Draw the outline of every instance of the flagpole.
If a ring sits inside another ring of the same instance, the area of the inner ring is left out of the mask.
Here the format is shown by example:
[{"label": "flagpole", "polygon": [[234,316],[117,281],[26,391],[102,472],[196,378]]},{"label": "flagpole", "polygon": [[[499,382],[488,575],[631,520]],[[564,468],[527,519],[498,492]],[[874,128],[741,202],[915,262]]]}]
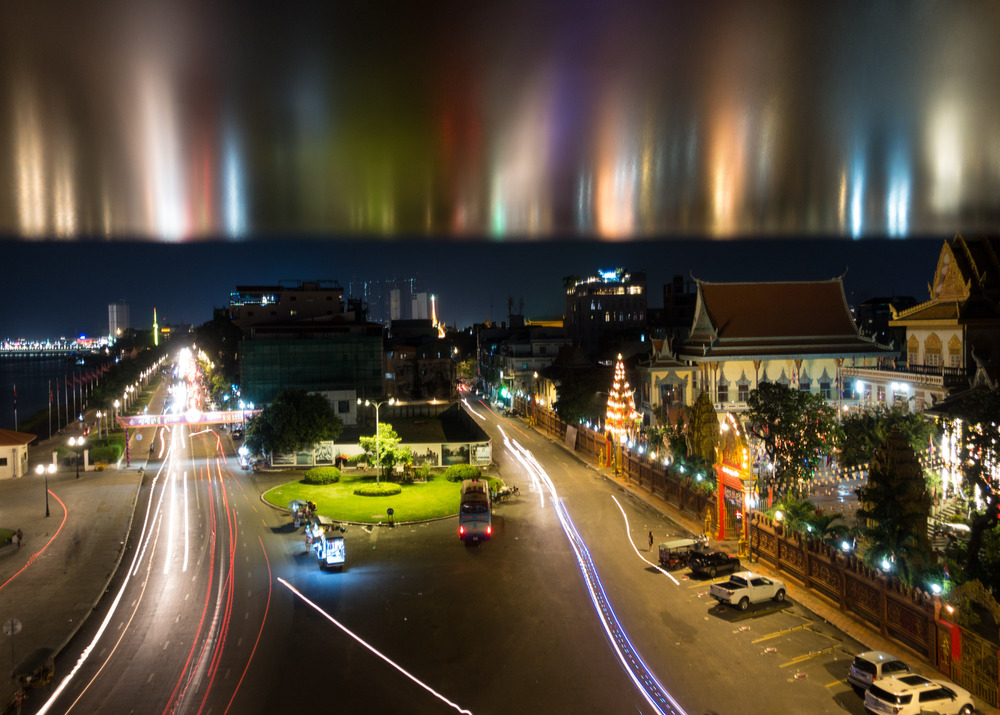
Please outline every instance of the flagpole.
[{"label": "flagpole", "polygon": [[52,394],[51,379],[49,379],[48,384],[48,416],[49,438],[53,437],[52,436]]},{"label": "flagpole", "polygon": [[14,399],[13,403],[14,421],[15,433],[18,429],[17,410],[17,398],[16,383],[13,386],[13,391]]}]

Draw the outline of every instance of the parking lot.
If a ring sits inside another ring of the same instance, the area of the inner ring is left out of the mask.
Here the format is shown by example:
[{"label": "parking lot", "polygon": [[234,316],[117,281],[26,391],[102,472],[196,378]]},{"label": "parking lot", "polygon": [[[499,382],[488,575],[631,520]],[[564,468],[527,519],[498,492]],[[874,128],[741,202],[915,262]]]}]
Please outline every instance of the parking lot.
[{"label": "parking lot", "polygon": [[822,689],[831,704],[829,711],[864,715],[863,701],[847,682],[846,677],[854,655],[870,649],[845,635],[791,600],[753,604],[745,611],[717,603],[709,594],[710,584],[725,582],[726,578],[704,579],[678,574],[683,586],[704,602],[708,622],[715,622],[717,628],[728,632],[732,642],[732,656],[736,662],[765,661],[775,672],[775,678],[804,689]]}]

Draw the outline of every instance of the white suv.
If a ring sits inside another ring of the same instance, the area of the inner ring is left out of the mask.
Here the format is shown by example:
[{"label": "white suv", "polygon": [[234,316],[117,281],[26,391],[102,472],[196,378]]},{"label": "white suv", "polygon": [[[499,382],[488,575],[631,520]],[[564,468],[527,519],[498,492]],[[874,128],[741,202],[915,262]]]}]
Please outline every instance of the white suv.
[{"label": "white suv", "polygon": [[931,679],[915,674],[908,674],[903,676],[883,678],[874,682],[867,690],[864,704],[866,712],[873,715],[917,715],[921,713],[932,712],[941,715],[971,715],[975,712],[971,694],[967,691],[949,682]]}]

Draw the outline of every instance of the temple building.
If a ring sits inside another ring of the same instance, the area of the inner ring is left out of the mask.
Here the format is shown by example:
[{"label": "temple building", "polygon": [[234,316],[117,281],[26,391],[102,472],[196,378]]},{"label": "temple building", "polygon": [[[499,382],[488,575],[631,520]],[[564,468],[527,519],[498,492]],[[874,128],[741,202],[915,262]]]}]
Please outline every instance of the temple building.
[{"label": "temple building", "polygon": [[716,283],[698,280],[696,306],[690,334],[675,346],[668,341],[659,342],[650,363],[639,367],[639,408],[646,420],[692,404],[702,390],[710,396],[717,412],[745,412],[750,391],[766,380],[801,390],[814,392],[835,403],[841,402],[842,371],[846,366],[874,368],[891,354],[889,348],[861,335],[854,324],[845,296],[841,277],[824,281],[804,282]]},{"label": "temple building", "polygon": [[944,242],[929,291],[929,300],[903,310],[893,309],[889,328],[905,328],[905,362],[884,363],[877,369],[854,365],[844,370],[850,389],[864,404],[903,404],[916,411],[926,410],[951,395],[968,388],[978,366],[995,366],[1000,359],[1000,238],[984,237],[968,239],[958,235]]}]

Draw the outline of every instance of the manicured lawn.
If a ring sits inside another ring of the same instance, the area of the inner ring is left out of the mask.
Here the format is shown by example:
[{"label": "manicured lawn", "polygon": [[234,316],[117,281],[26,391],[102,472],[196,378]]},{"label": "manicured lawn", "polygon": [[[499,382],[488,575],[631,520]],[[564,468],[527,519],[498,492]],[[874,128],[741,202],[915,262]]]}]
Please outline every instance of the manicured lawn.
[{"label": "manicured lawn", "polygon": [[387,520],[387,509],[391,507],[394,511],[393,519],[398,522],[416,521],[454,515],[458,512],[460,483],[448,481],[440,476],[428,482],[402,486],[402,493],[386,497],[363,497],[352,494],[355,484],[361,482],[374,483],[374,476],[361,476],[351,475],[343,477],[340,483],[328,485],[308,485],[298,481],[293,481],[265,492],[264,499],[277,506],[286,507],[292,500],[313,501],[317,506],[317,513],[339,521],[374,523]]}]

